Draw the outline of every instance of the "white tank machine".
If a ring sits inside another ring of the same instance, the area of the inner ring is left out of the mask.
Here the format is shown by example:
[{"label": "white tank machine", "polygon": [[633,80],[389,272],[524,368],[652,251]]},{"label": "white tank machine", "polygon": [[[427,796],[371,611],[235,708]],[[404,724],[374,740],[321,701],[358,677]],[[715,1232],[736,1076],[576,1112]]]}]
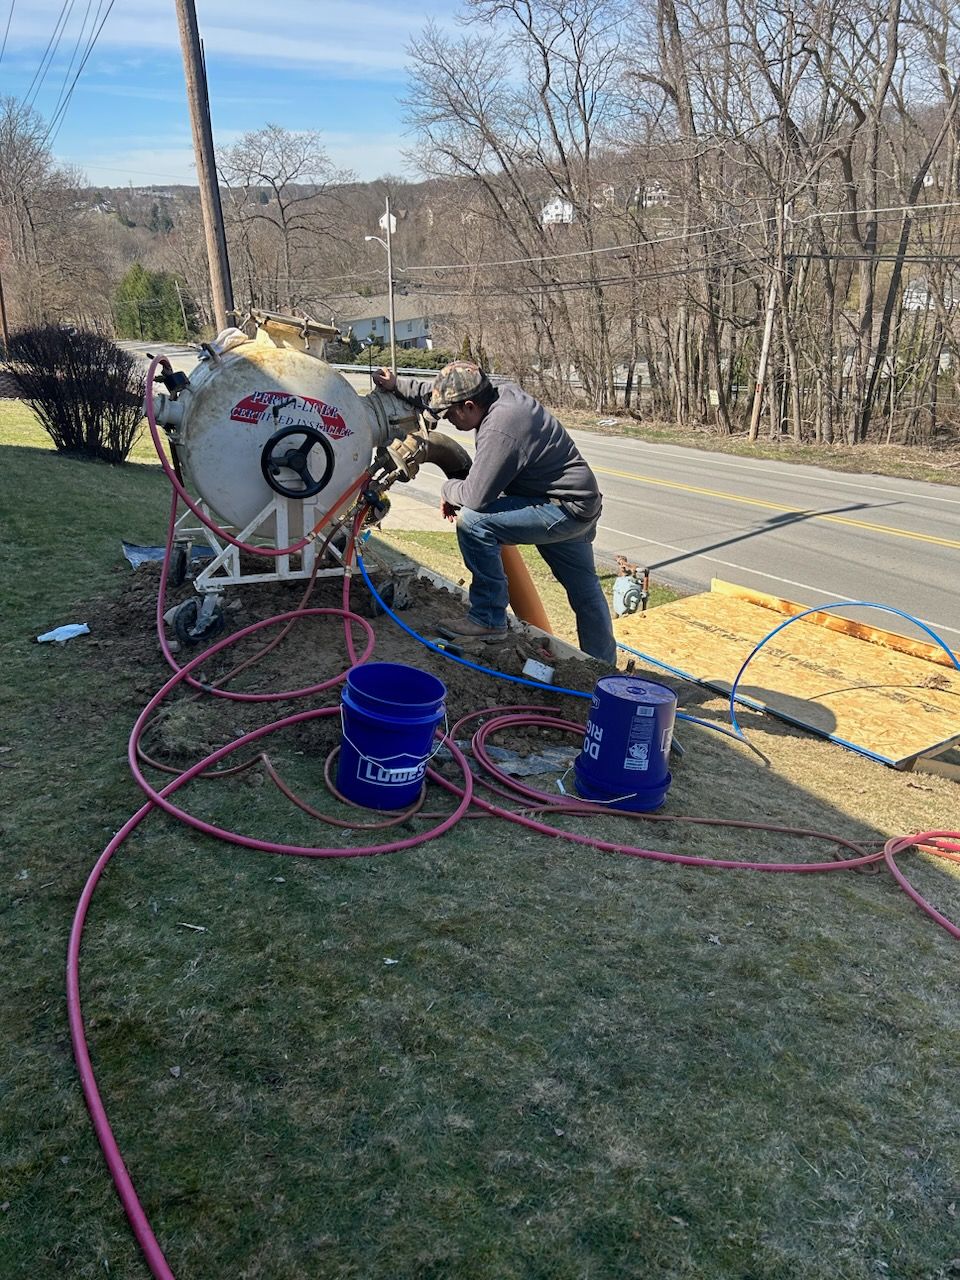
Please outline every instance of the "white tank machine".
[{"label": "white tank machine", "polygon": [[[383,492],[395,481],[409,479],[423,461],[435,461],[449,474],[466,474],[470,457],[448,437],[427,437],[435,423],[418,417],[400,398],[377,390],[361,397],[323,357],[324,343],[339,336],[336,328],[296,318],[254,311],[243,329],[229,329],[201,349],[198,364],[189,374],[167,372],[161,378],[167,392],[154,397],[155,416],[168,437],[174,466],[188,494],[209,521],[240,543],[277,550],[308,540],[298,552],[254,561],[201,522],[189,508],[178,518],[170,572],[173,585],[183,582],[193,543],[204,541],[214,554],[194,580],[199,597],[182,603],[172,620],[179,638],[189,644],[209,640],[222,626],[221,594],[226,587],[252,582],[305,579],[315,572],[317,543],[339,524],[347,522],[361,497],[371,503],[368,521],[378,523],[390,505]],[[317,575],[342,574],[343,566],[333,551],[330,568],[318,568]]]}]

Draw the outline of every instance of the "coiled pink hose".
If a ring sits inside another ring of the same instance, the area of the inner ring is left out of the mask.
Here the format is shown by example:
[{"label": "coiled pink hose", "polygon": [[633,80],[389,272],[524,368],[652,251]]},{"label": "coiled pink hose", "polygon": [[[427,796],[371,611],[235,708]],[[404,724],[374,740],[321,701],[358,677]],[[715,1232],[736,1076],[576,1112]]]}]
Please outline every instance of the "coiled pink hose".
[{"label": "coiled pink hose", "polygon": [[[473,804],[528,829],[607,852],[689,866],[769,872],[829,872],[861,868],[884,861],[899,885],[924,912],[955,938],[960,939],[960,929],[919,894],[897,865],[896,858],[911,847],[960,861],[960,832],[940,831],[890,838],[881,852],[865,853],[858,845],[839,836],[803,829],[740,821],[644,814],[636,818],[717,825],[739,829],[760,829],[829,841],[854,856],[816,863],[752,862],[672,853],[578,835],[475,796],[471,770],[453,738],[461,725],[490,713],[488,708],[465,715],[444,738],[463,777],[462,787],[429,769],[428,776],[458,797],[454,811],[426,832],[387,843],[347,849],[305,846],[256,839],[196,818],[169,798],[183,786],[237,750],[285,727],[339,714],[339,707],[319,707],[291,714],[241,736],[197,762],[158,791],[139,767],[138,742],[155,709],[181,683],[225,696],[261,701],[298,698],[325,690],[345,679],[346,671],[323,683],[278,694],[244,695],[209,689],[195,680],[193,673],[205,662],[239,640],[275,624],[323,616],[342,617],[349,663],[365,662],[375,646],[371,624],[349,610],[349,577],[345,577],[343,609],[302,608],[257,622],[217,642],[179,669],[167,645],[164,653],[174,672],[139,714],[130,736],[127,753],[130,767],[147,800],[106,845],[90,873],[77,905],[68,942],[66,974],[68,1016],[75,1060],[92,1123],[125,1212],[153,1276],[160,1280],[175,1280],[142,1207],[109,1122],[95,1078],[85,1034],[79,983],[80,952],[85,922],[95,889],[110,860],[137,826],[158,808],[206,835],[264,852],[318,858],[374,856],[413,847],[450,831]],[[609,809],[570,797],[560,804],[556,798],[517,782],[495,766],[486,748],[488,738],[499,731],[533,725],[582,735],[584,726],[545,713],[540,707],[504,707],[473,734],[472,747],[476,759],[494,780],[492,789],[503,798],[518,798],[543,813],[609,814]],[[165,585],[177,498],[183,500],[202,522],[233,545],[260,555],[282,555],[301,549],[309,539],[278,551],[246,546],[218,529],[189,498],[162,452],[150,394],[156,366],[169,363],[161,356],[152,362],[148,375],[147,416],[162,465],[175,490],[162,581]],[[358,659],[353,647],[351,624],[366,631],[367,644]],[[362,480],[342,496],[339,506],[360,486]],[[163,641],[162,609],[158,607],[158,627]]]}]

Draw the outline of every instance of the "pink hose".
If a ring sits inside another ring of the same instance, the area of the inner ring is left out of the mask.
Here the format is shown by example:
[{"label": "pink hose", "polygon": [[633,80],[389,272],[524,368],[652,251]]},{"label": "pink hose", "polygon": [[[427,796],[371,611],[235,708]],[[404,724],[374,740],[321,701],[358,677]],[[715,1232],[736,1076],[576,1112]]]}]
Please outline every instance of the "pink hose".
[{"label": "pink hose", "polygon": [[[295,618],[344,612],[331,609],[296,610],[257,622],[219,641],[172,675],[141,711],[131,733],[128,746],[128,760],[133,775],[151,802],[179,820],[210,836],[247,847],[267,852],[312,857],[341,857],[368,856],[409,848],[441,835],[455,825],[473,800],[472,775],[461,752],[449,738],[447,743],[464,772],[464,786],[459,803],[453,813],[428,832],[382,845],[360,847],[347,850],[294,845],[260,840],[227,830],[197,818],[170,802],[166,797],[235,751],[283,728],[339,714],[339,706],[316,708],[292,714],[244,734],[195,763],[160,791],[147,780],[140,766],[137,747],[141,736],[153,713],[168,694],[202,663],[236,641],[268,626]],[[353,620],[364,621],[356,615],[348,615]]]},{"label": "pink hose", "polygon": [[153,803],[145,803],[123,826],[104,849],[87,879],[76,909],[69,937],[66,972],[67,1007],[72,1046],[85,1099],[94,1129],[125,1212],[152,1274],[158,1280],[175,1280],[146,1217],[110,1126],[98,1089],[87,1045],[80,998],[79,981],[80,948],[85,920],[94,891],[110,860],[129,835],[154,809]]},{"label": "pink hose", "polygon": [[[826,840],[855,851],[855,857],[816,863],[757,862],[712,858],[700,855],[683,855],[632,846],[568,832],[515,812],[475,798],[474,802],[509,821],[546,835],[559,836],[570,841],[603,851],[675,864],[721,869],[795,873],[849,870],[880,861],[882,852],[863,854],[855,844],[841,837],[808,829],[778,826],[774,829],[779,833]],[[475,756],[484,769],[521,796],[541,804],[551,804],[554,797],[518,782],[496,767],[485,749],[486,739],[503,728],[538,725],[583,735],[583,725],[553,718],[532,707],[512,709],[514,714],[502,715],[488,721],[475,733],[471,745]],[[707,825],[720,825],[740,829],[771,829],[769,825],[741,821],[692,818],[685,821]],[[609,815],[609,809],[578,800],[571,812]],[[460,794],[457,786],[433,775],[454,794]],[[464,718],[455,725],[452,733],[462,724],[482,712]]]},{"label": "pink hose", "polygon": [[[883,859],[900,886],[924,912],[954,937],[960,939],[960,929],[915,891],[895,862],[897,855],[914,846],[950,859],[960,854],[960,832],[938,831],[889,839],[882,852],[866,854],[853,842],[822,832],[741,821],[654,815],[629,815],[648,820],[682,821],[744,829],[770,829],[786,834],[827,840],[854,853],[853,857],[819,863],[751,862],[670,853],[577,835],[474,796],[472,772],[453,738],[462,724],[489,713],[486,708],[461,718],[444,739],[464,777],[462,787],[429,769],[428,776],[459,798],[454,811],[426,832],[384,844],[345,849],[296,845],[255,839],[194,817],[169,799],[176,791],[237,750],[283,728],[338,714],[339,707],[319,707],[291,714],[245,734],[191,766],[158,791],[148,780],[140,767],[138,743],[152,715],[163,700],[182,683],[206,689],[192,678],[200,665],[239,640],[272,625],[317,616],[342,617],[350,663],[357,662],[350,626],[355,622],[367,631],[367,644],[359,660],[366,661],[375,643],[370,623],[349,611],[349,574],[344,577],[343,608],[300,608],[253,624],[213,644],[171,675],[140,713],[131,732],[128,747],[129,768],[148,799],[107,844],[88,877],[76,908],[69,938],[66,971],[68,1019],[75,1058],[91,1120],[124,1209],[153,1276],[160,1280],[175,1280],[142,1207],[115,1138],[98,1089],[86,1039],[79,984],[80,951],[85,923],[94,891],[109,861],[137,826],[158,808],[208,836],[265,852],[305,857],[332,858],[372,856],[413,847],[450,831],[473,804],[504,819],[540,833],[627,856],[700,867],[773,872],[826,872],[866,867]],[[546,714],[538,707],[508,707],[473,734],[472,748],[479,763],[496,781],[494,790],[533,803],[539,811],[608,815],[609,809],[572,798],[558,805],[554,797],[517,782],[495,766],[485,747],[490,735],[507,728],[534,725],[582,735],[584,726]],[[344,678],[345,672],[321,684],[280,694],[232,696],[257,700],[297,698],[332,686]],[[161,583],[165,585],[168,555]]]},{"label": "pink hose", "polygon": [[960,939],[960,928],[929,903],[911,884],[896,863],[897,855],[914,846],[924,846],[929,852],[955,860],[952,856],[957,850],[956,842],[960,840],[960,832],[940,831],[932,831],[912,836],[894,837],[886,842],[883,853],[887,866],[900,886],[919,907],[954,938]]},{"label": "pink hose", "polygon": [[185,680],[204,661],[241,638],[276,623],[303,616],[340,614],[367,627],[365,620],[341,610],[311,609],[295,611],[256,623],[216,643],[172,675],[139,716],[130,737],[128,756],[134,775],[150,798],[122,827],[104,849],[87,879],[76,909],[69,938],[66,969],[67,1008],[72,1045],[84,1096],[95,1132],[127,1217],[153,1276],[160,1280],[176,1280],[151,1228],[121,1154],[98,1089],[86,1039],[79,984],[80,950],[85,922],[94,891],[108,863],[134,829],[159,806],[208,835],[264,851],[312,857],[349,857],[370,856],[413,847],[445,833],[459,820],[472,803],[472,777],[466,759],[451,739],[446,742],[465,777],[461,800],[454,812],[428,831],[387,844],[348,849],[308,847],[259,841],[200,821],[169,803],[167,797],[232,751],[288,725],[338,713],[338,707],[320,708],[289,716],[240,737],[183,772],[159,792],[144,779],[137,756],[137,742],[152,711],[172,689]]}]

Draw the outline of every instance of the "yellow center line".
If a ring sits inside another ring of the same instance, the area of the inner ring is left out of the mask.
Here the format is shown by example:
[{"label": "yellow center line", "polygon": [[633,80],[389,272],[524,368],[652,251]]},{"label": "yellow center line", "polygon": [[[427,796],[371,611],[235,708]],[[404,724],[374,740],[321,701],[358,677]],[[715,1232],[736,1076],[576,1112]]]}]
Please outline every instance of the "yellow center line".
[{"label": "yellow center line", "polygon": [[925,534],[861,520],[786,506],[769,501],[672,481],[652,478],[636,474],[593,466],[594,473],[627,479],[654,486],[670,488],[780,512],[805,516],[812,520],[827,522],[956,549],[960,549],[960,541]]}]

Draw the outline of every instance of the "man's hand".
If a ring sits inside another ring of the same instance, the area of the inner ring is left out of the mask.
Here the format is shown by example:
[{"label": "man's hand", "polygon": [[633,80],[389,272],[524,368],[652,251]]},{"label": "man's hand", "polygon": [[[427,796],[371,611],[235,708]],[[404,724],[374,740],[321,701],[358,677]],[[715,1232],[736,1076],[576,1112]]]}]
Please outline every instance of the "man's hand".
[{"label": "man's hand", "polygon": [[440,509],[442,517],[449,522],[455,522],[457,517],[457,508],[445,500],[441,500]]},{"label": "man's hand", "polygon": [[396,392],[397,388],[397,378],[396,374],[392,369],[381,367],[372,372],[372,378],[374,383],[378,388],[388,392]]}]

